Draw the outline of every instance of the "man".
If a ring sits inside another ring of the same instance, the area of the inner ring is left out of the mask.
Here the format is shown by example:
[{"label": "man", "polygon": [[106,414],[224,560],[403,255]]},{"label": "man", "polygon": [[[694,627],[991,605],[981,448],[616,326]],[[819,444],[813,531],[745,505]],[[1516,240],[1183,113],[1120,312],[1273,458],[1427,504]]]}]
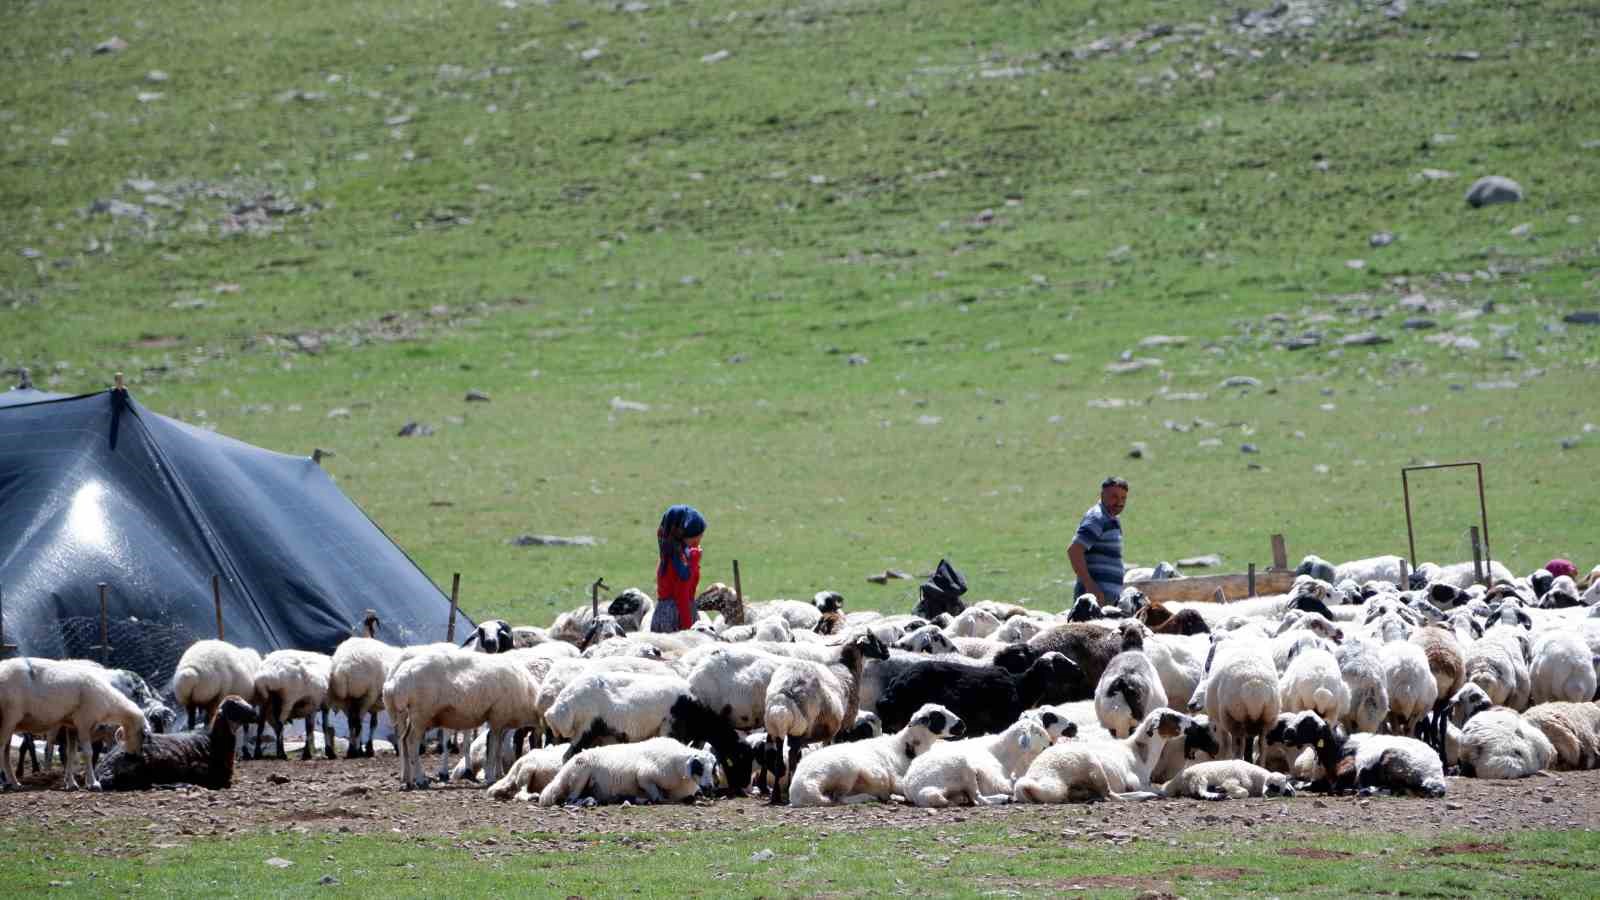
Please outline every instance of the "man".
[{"label": "man", "polygon": [[1123,586],[1122,533],[1118,516],[1125,508],[1129,485],[1124,479],[1112,476],[1102,482],[1099,502],[1086,512],[1068,549],[1068,555],[1077,578],[1073,597],[1093,594],[1102,605],[1119,599]]}]

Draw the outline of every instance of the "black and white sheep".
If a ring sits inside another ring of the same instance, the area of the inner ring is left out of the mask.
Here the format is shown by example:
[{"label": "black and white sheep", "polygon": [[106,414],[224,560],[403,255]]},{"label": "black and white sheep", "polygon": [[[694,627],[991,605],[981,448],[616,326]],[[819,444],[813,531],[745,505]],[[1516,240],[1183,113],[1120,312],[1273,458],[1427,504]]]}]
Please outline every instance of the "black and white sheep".
[{"label": "black and white sheep", "polygon": [[1254,797],[1295,796],[1295,791],[1287,775],[1238,760],[1218,760],[1198,763],[1185,769],[1160,787],[1161,796],[1168,798],[1190,798],[1216,801]]},{"label": "black and white sheep", "polygon": [[1335,794],[1357,791],[1363,794],[1381,792],[1439,797],[1444,796],[1446,787],[1442,763],[1435,749],[1416,739],[1402,736],[1364,734],[1348,735],[1338,723],[1327,723],[1314,713],[1303,711],[1282,735],[1284,742],[1297,747],[1314,747],[1322,777],[1311,785],[1312,789]]},{"label": "black and white sheep", "polygon": [[1150,799],[1157,796],[1150,792],[1150,774],[1160,757],[1167,742],[1181,738],[1193,719],[1172,709],[1162,708],[1149,712],[1133,736],[1122,740],[1070,741],[1053,745],[1034,760],[1025,774],[1016,780],[1013,790],[1013,801],[1019,803],[1058,803],[1109,799],[1126,800]]},{"label": "black and white sheep", "polygon": [[[763,717],[763,728],[769,738],[762,762],[775,779],[770,801],[775,805],[783,803],[784,771],[792,772],[799,762],[804,745],[812,742],[832,740],[838,733],[853,724],[859,707],[859,690],[862,670],[867,659],[887,659],[888,651],[883,642],[869,632],[854,636],[836,651],[837,655],[832,663],[819,663],[798,659],[788,659],[776,669],[768,686],[766,707]],[[787,740],[787,763],[779,757],[780,747]]]},{"label": "black and white sheep", "polygon": [[[992,805],[1010,802],[1013,783],[1053,741],[1038,711],[1028,711],[1004,731],[995,735],[940,742],[913,760],[900,780],[896,792],[917,807],[945,807],[955,805]],[[1069,723],[1066,730],[1076,731]]]},{"label": "black and white sheep", "polygon": [[998,733],[1015,721],[1025,710],[1041,704],[1062,702],[1082,692],[1080,672],[1076,664],[1060,653],[1049,652],[1041,656],[1020,676],[998,666],[978,666],[937,658],[905,669],[885,682],[877,699],[876,710],[888,732],[902,728],[925,703],[942,703],[965,722],[968,731],[975,735]]}]

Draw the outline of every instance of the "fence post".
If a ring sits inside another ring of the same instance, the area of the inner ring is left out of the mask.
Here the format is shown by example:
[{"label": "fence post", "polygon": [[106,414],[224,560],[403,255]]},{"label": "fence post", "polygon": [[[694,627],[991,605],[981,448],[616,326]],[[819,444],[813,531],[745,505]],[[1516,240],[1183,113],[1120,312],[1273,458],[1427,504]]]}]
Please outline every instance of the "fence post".
[{"label": "fence post", "polygon": [[220,575],[214,573],[212,581],[217,637],[219,641],[225,640],[225,636],[222,611],[222,603],[220,591]]},{"label": "fence post", "polygon": [[1271,541],[1273,560],[1273,567],[1278,570],[1286,570],[1288,561],[1285,540],[1283,534],[1272,534]]},{"label": "fence post", "polygon": [[94,648],[100,651],[102,665],[108,665],[109,653],[112,648],[109,643],[108,604],[107,597],[109,584],[101,582],[97,585],[99,590],[100,608],[101,643]]},{"label": "fence post", "polygon": [[1254,562],[1250,562],[1247,571],[1248,596],[1253,597],[1257,595],[1256,588],[1256,566]]},{"label": "fence post", "polygon": [[458,605],[459,589],[461,574],[457,572],[453,573],[451,593],[451,602],[447,627],[447,641],[454,643],[454,637]]},{"label": "fence post", "polygon": [[1471,526],[1469,530],[1470,540],[1473,558],[1475,582],[1483,585],[1486,581],[1486,565],[1484,565],[1480,532],[1478,526]]}]

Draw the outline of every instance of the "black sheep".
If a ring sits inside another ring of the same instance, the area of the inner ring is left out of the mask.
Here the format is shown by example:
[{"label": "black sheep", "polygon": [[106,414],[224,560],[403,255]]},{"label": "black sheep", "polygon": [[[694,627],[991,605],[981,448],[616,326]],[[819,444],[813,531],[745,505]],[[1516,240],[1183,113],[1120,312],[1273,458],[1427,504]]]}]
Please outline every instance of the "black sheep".
[{"label": "black sheep", "polygon": [[214,790],[230,788],[233,779],[236,738],[233,729],[256,721],[257,717],[249,704],[235,694],[222,701],[208,729],[175,734],[146,734],[141,752],[128,753],[118,744],[101,759],[97,767],[97,774],[104,790],[146,790],[158,784],[188,783]]},{"label": "black sheep", "polygon": [[743,742],[739,733],[725,717],[704,704],[687,696],[679,696],[670,709],[670,736],[686,744],[699,745],[709,744],[729,784],[727,796],[742,797],[751,782],[755,752]]},{"label": "black sheep", "polygon": [[1042,704],[1059,702],[1082,690],[1083,673],[1077,664],[1063,654],[1047,652],[1034,661],[1020,676],[998,666],[980,666],[934,659],[901,672],[883,686],[877,701],[877,711],[886,734],[903,729],[920,707],[927,703],[941,703],[965,722],[970,735],[1000,733],[1016,721],[1025,710]]}]

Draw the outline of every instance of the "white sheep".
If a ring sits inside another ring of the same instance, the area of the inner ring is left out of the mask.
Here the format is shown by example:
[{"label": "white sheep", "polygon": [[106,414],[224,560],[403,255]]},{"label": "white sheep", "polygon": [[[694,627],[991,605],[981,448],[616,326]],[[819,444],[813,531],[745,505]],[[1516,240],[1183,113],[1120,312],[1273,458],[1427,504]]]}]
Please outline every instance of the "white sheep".
[{"label": "white sheep", "polygon": [[645,673],[673,671],[669,664],[660,660],[626,656],[619,657],[555,659],[541,681],[536,697],[536,705],[542,721],[562,690],[575,679],[585,673],[601,671],[624,671]]},{"label": "white sheep", "polygon": [[954,641],[938,626],[927,624],[905,634],[891,643],[891,648],[909,652],[930,655],[948,654],[958,652]]},{"label": "white sheep", "polygon": [[986,637],[999,629],[1001,624],[1000,618],[992,612],[981,607],[975,606],[966,609],[956,616],[944,632],[951,637]]},{"label": "white sheep", "polygon": [[1379,655],[1383,662],[1389,701],[1388,726],[1392,734],[1409,737],[1415,734],[1418,724],[1431,713],[1438,698],[1438,683],[1429,667],[1427,655],[1423,648],[1407,640],[1386,642],[1379,649]]},{"label": "white sheep", "polygon": [[[371,638],[351,637],[342,642],[332,656],[328,690],[328,706],[346,713],[348,723],[349,741],[347,758],[373,755],[372,741],[375,737],[377,714],[382,708],[382,686],[389,672],[401,660],[402,649]],[[371,718],[366,746],[360,744],[364,715]]]},{"label": "white sheep", "polygon": [[715,788],[715,757],[710,751],[697,750],[671,738],[657,737],[643,742],[590,748],[568,759],[538,797],[541,807],[585,801],[602,804],[624,801],[656,803],[684,801],[701,792],[711,793]]},{"label": "white sheep", "polygon": [[1013,790],[1013,801],[1019,803],[1056,803],[1110,799],[1130,800],[1151,798],[1149,776],[1168,741],[1181,738],[1192,721],[1188,716],[1164,708],[1151,711],[1133,736],[1122,740],[1094,741],[1070,741],[1053,745],[1034,760],[1025,774],[1016,780]]},{"label": "white sheep", "polygon": [[1474,715],[1461,729],[1459,756],[1460,771],[1463,776],[1494,779],[1512,779],[1530,776],[1549,767],[1556,757],[1555,748],[1539,727],[1525,720],[1513,710],[1498,708]]},{"label": "white sheep", "polygon": [[922,706],[903,729],[896,733],[860,741],[823,747],[803,757],[795,768],[791,779],[790,805],[799,807],[889,801],[901,776],[905,774],[913,759],[928,751],[936,742],[946,737],[959,737],[966,732],[963,722],[945,707],[930,703]]},{"label": "white sheep", "polygon": [[724,645],[699,658],[686,677],[690,690],[695,699],[721,714],[736,728],[746,730],[760,727],[765,717],[767,689],[772,675],[784,658],[747,645]]},{"label": "white sheep", "polygon": [[688,682],[673,672],[594,671],[585,673],[572,680],[561,692],[546,714],[545,723],[556,737],[570,740],[569,758],[589,747],[616,741],[635,743],[668,733],[672,706],[681,697],[691,696]]},{"label": "white sheep", "polygon": [[1520,630],[1504,627],[1491,627],[1481,637],[1466,646],[1464,662],[1467,681],[1482,688],[1495,705],[1502,705],[1521,710],[1527,708],[1531,699],[1531,673],[1524,653],[1522,640],[1514,631]]},{"label": "white sheep", "polygon": [[[1422,564],[1417,567],[1417,571],[1424,574],[1429,584],[1442,583],[1461,589],[1466,589],[1474,585],[1476,581],[1473,562],[1467,561],[1439,567],[1425,571]],[[1512,582],[1516,577],[1508,568],[1498,561],[1487,562],[1487,580],[1491,584],[1503,581]]]},{"label": "white sheep", "polygon": [[1204,665],[1210,649],[1209,635],[1157,634],[1150,633],[1144,636],[1144,652],[1148,655],[1158,674],[1168,699],[1167,705],[1176,709],[1185,709],[1204,675]]},{"label": "white sheep", "polygon": [[1221,752],[1221,736],[1219,730],[1205,714],[1194,715],[1181,737],[1167,742],[1150,775],[1151,784],[1158,784],[1169,780],[1192,764],[1216,759]]},{"label": "white sheep", "polygon": [[[832,738],[853,723],[859,708],[859,697],[863,668],[867,659],[888,659],[888,650],[876,636],[869,632],[856,635],[838,649],[836,658],[828,664],[799,659],[787,659],[775,669],[768,686],[766,708],[763,715],[763,729],[768,737],[768,764],[776,780],[770,801],[775,805],[782,803],[783,768],[793,772],[805,744]],[[784,741],[788,744],[787,765],[775,760]]]},{"label": "white sheep", "polygon": [[989,805],[1009,803],[1014,780],[1026,771],[1032,761],[1053,742],[1039,712],[1028,711],[1000,734],[937,743],[929,750],[913,759],[898,784],[896,791],[917,807],[944,807],[954,805]]},{"label": "white sheep", "polygon": [[1131,736],[1149,710],[1168,706],[1168,698],[1159,674],[1149,656],[1142,650],[1127,650],[1118,654],[1109,661],[1095,689],[1094,696],[1096,712],[1102,725],[1115,737]]},{"label": "white sheep", "polygon": [[770,616],[757,621],[754,627],[752,639],[759,641],[792,642],[796,639],[794,632],[782,616]]},{"label": "white sheep", "polygon": [[1350,732],[1377,732],[1389,714],[1389,696],[1384,662],[1375,643],[1353,637],[1341,644],[1335,656],[1349,695],[1346,713],[1341,723]]},{"label": "white sheep", "polygon": [[1198,763],[1187,768],[1161,786],[1160,793],[1167,798],[1190,798],[1208,800],[1222,800],[1272,796],[1295,796],[1295,790],[1290,784],[1288,775],[1236,760],[1220,760]]},{"label": "white sheep", "polygon": [[521,756],[510,768],[506,775],[487,789],[488,796],[500,800],[514,799],[525,802],[538,799],[542,791],[553,780],[564,764],[568,744],[556,744],[531,750]]},{"label": "white sheep", "polygon": [[[489,730],[479,729],[473,739],[452,770],[450,777],[456,781],[477,781],[488,755]],[[501,759],[513,759],[514,751],[512,744],[515,732],[509,729],[501,733],[499,753]]]},{"label": "white sheep", "polygon": [[[422,735],[430,728],[439,727],[455,730],[470,730],[486,723],[491,729],[484,768],[486,781],[500,778],[499,737],[503,730],[539,724],[536,702],[539,681],[523,661],[511,655],[448,651],[425,652],[399,664],[386,680],[383,693],[384,704],[395,723],[401,758],[401,776],[404,788],[427,787],[428,781],[422,770],[419,749]],[[439,780],[448,778],[448,753],[441,753]]]},{"label": "white sheep", "polygon": [[[33,733],[54,734],[58,728],[68,728],[63,766],[65,790],[72,791],[78,788],[74,770],[80,757],[77,746],[78,735],[89,736],[101,723],[120,725],[124,751],[131,754],[140,753],[147,730],[143,710],[111,684],[100,666],[30,657],[0,660],[0,770],[4,775],[4,787],[20,786],[10,751],[12,736],[19,730]],[[102,787],[93,766],[85,763],[87,788],[98,791]]]},{"label": "white sheep", "polygon": [[1200,701],[1211,722],[1216,725],[1222,739],[1221,755],[1226,758],[1240,758],[1250,762],[1255,739],[1262,736],[1275,724],[1280,711],[1277,670],[1268,646],[1248,638],[1229,638],[1216,645],[1210,673],[1189,704],[1192,709]]},{"label": "white sheep", "polygon": [[262,714],[257,724],[255,746],[258,755],[264,725],[271,724],[276,736],[278,758],[287,759],[283,737],[284,721],[304,716],[306,742],[302,750],[302,759],[311,759],[314,740],[313,717],[320,711],[322,718],[325,754],[331,759],[335,756],[333,728],[328,716],[328,698],[332,661],[328,655],[301,650],[276,650],[265,656],[256,672],[253,690],[254,702]]},{"label": "white sheep", "polygon": [[1341,721],[1349,711],[1350,692],[1335,656],[1324,649],[1312,647],[1294,655],[1279,680],[1280,712],[1314,711],[1327,721]]},{"label": "white sheep", "polygon": [[173,686],[177,703],[186,712],[188,729],[193,730],[198,722],[209,723],[224,698],[231,694],[247,698],[253,697],[255,674],[261,663],[261,656],[255,649],[236,646],[225,641],[208,639],[195,642],[185,649],[174,671]]},{"label": "white sheep", "polygon": [[1049,619],[1033,616],[1015,616],[1002,622],[1001,626],[990,637],[1002,643],[1024,643],[1054,623]]},{"label": "white sheep", "polygon": [[1566,630],[1552,629],[1535,634],[1530,671],[1531,690],[1529,699],[1535,704],[1557,701],[1582,702],[1594,699],[1597,686],[1593,652],[1582,638]]},{"label": "white sheep", "polygon": [[1350,580],[1360,585],[1375,581],[1398,586],[1402,588],[1407,586],[1400,584],[1401,576],[1402,558],[1394,554],[1373,557],[1349,561],[1335,566],[1333,583]]},{"label": "white sheep", "polygon": [[582,657],[588,659],[619,657],[635,657],[658,660],[664,659],[664,655],[660,648],[654,644],[631,636],[625,637],[608,638],[591,645],[581,652]]}]

